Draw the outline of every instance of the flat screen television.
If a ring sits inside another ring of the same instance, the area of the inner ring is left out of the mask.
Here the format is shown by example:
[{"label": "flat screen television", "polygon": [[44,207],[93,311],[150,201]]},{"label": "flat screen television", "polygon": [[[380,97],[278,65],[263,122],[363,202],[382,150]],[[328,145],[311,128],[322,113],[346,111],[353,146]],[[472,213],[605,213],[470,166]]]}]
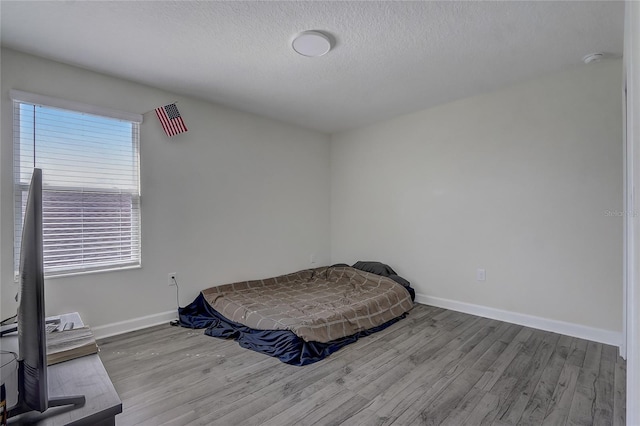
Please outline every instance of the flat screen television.
[{"label": "flat screen television", "polygon": [[48,398],[45,314],[43,248],[42,203],[42,169],[34,168],[28,194],[23,224],[19,266],[20,294],[17,321],[19,351],[18,362],[18,402],[14,407],[10,407],[8,415],[10,424],[13,416],[29,411],[45,412],[49,407],[68,405],[85,405],[85,396]]}]

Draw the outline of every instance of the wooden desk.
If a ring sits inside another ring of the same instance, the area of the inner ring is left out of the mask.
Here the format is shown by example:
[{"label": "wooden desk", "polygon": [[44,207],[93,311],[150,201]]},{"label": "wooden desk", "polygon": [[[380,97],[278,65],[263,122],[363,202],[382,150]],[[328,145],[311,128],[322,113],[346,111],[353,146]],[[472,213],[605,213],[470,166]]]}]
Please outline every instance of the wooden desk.
[{"label": "wooden desk", "polygon": [[[26,413],[10,418],[8,425],[47,425],[100,426],[115,425],[115,416],[122,412],[122,403],[98,355],[94,354],[49,366],[47,372],[49,397],[79,395],[84,395],[86,399],[85,405],[81,407],[68,406],[51,408],[43,413],[35,412]],[[17,336],[13,334],[1,338],[1,345],[3,350],[17,351]]]},{"label": "wooden desk", "polygon": [[47,371],[49,388],[49,397],[77,395],[85,395],[86,401],[85,405],[81,407],[53,407],[43,413],[33,412],[26,413],[9,419],[9,425],[15,424],[93,426],[99,426],[115,425],[115,416],[122,412],[122,403],[98,355],[95,354],[49,366]]}]

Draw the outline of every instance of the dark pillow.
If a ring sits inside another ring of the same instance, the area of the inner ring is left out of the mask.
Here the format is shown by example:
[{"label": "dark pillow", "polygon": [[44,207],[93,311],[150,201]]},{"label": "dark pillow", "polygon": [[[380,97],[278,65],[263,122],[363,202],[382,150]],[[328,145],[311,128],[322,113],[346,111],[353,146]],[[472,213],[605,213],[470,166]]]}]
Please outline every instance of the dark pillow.
[{"label": "dark pillow", "polygon": [[410,282],[403,278],[397,275],[395,271],[389,266],[380,262],[368,261],[358,261],[353,265],[353,269],[354,268],[378,275],[388,277],[392,279],[403,286],[410,294],[412,301],[415,301],[415,290],[410,286]]},{"label": "dark pillow", "polygon": [[410,286],[410,282],[402,277],[398,276],[399,275],[391,274],[393,275],[389,275],[388,277],[405,287],[409,287]]},{"label": "dark pillow", "polygon": [[396,272],[389,266],[380,262],[368,261],[357,261],[353,266],[354,268],[379,275],[387,277],[391,275],[396,275]]},{"label": "dark pillow", "polygon": [[389,278],[404,286],[406,290],[410,293],[411,299],[413,301],[415,301],[415,290],[410,286],[410,282],[403,278],[397,275],[393,274],[388,276],[390,277]]},{"label": "dark pillow", "polygon": [[345,263],[336,263],[338,264],[334,264],[329,267],[349,267],[349,265]]}]

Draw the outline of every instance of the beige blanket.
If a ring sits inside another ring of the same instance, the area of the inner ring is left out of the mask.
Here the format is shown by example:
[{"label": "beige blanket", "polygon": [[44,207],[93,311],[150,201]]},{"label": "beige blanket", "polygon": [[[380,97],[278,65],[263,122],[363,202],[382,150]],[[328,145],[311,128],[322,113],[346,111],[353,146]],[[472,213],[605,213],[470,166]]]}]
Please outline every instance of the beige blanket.
[{"label": "beige blanket", "polygon": [[268,330],[290,330],[306,341],[327,342],[378,326],[411,310],[413,306],[409,293],[399,284],[389,278],[368,273],[349,267],[321,267],[268,279],[240,282],[208,288],[202,292],[208,303],[226,318],[255,329]]}]

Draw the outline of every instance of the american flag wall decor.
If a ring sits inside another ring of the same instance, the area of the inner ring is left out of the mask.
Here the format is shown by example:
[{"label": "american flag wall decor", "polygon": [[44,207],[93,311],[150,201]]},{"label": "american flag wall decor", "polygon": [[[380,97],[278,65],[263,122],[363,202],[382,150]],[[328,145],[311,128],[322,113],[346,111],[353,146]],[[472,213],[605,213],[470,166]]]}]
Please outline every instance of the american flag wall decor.
[{"label": "american flag wall decor", "polygon": [[187,129],[175,103],[174,103],[154,109],[166,134],[170,137],[187,131]]}]

